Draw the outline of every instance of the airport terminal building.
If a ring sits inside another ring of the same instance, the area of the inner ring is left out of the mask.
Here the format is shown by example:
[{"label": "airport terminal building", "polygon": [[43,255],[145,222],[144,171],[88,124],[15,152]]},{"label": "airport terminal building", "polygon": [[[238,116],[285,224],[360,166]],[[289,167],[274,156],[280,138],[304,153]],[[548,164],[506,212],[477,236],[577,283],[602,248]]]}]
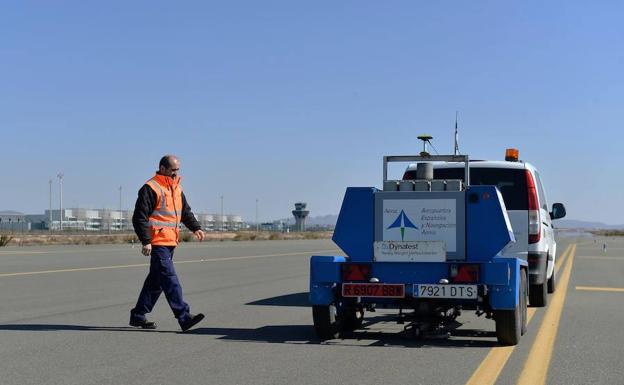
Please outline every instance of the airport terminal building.
[{"label": "airport terminal building", "polygon": [[[94,209],[80,208],[66,208],[62,210],[62,230],[89,231],[133,231],[132,222],[133,211],[129,210]],[[196,213],[196,217],[205,231],[237,231],[244,228],[242,216],[231,214],[222,215],[218,214],[210,214]],[[36,216],[42,228],[58,232],[61,228],[61,210],[58,209],[54,210],[46,210],[44,215]]]},{"label": "airport terminal building", "polygon": [[21,232],[30,230],[30,224],[27,219],[25,214],[15,211],[0,211],[0,230],[5,232],[9,231]]}]

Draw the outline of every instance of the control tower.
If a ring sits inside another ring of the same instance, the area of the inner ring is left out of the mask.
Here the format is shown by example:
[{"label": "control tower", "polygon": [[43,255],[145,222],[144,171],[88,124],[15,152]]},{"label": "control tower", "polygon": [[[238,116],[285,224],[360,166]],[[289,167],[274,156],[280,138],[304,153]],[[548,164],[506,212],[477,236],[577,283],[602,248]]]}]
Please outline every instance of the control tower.
[{"label": "control tower", "polygon": [[309,213],[309,210],[306,210],[307,203],[301,202],[296,202],[295,205],[295,210],[292,211],[293,216],[294,215],[296,223],[295,224],[295,231],[305,231],[305,220]]}]

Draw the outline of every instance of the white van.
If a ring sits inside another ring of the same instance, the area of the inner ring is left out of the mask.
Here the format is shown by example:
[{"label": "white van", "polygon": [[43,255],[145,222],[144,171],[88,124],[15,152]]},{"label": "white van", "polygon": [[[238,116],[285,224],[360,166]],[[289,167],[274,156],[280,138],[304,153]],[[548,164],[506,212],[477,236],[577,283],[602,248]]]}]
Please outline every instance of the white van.
[{"label": "white van", "polygon": [[[538,170],[530,164],[517,159],[517,151],[509,152],[505,161],[470,161],[470,185],[496,185],[501,192],[505,203],[516,241],[501,252],[505,256],[516,257],[528,260],[529,268],[529,301],[531,306],[542,307],[547,304],[547,293],[554,292],[556,284],[555,264],[556,250],[552,220],[566,216],[565,207],[560,203],[554,203],[550,212],[546,195]],[[465,168],[464,163],[441,163],[433,163],[435,179],[455,180],[464,178]],[[416,179],[416,164],[408,166],[403,177],[404,180]]]}]

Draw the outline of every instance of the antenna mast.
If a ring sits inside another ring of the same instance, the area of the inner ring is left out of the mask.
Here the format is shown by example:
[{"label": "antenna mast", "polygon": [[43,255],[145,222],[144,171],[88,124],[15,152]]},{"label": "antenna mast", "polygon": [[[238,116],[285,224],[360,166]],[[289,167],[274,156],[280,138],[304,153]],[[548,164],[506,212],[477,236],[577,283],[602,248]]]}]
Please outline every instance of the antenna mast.
[{"label": "antenna mast", "polygon": [[454,140],[454,155],[458,155],[460,154],[459,150],[458,139],[458,111],[456,111],[455,129]]},{"label": "antenna mast", "polygon": [[430,155],[428,151],[427,150],[427,143],[431,144],[430,141],[434,137],[424,134],[426,135],[421,135],[416,138],[421,139],[419,140],[423,141],[423,151],[419,154],[422,156],[428,156]]}]

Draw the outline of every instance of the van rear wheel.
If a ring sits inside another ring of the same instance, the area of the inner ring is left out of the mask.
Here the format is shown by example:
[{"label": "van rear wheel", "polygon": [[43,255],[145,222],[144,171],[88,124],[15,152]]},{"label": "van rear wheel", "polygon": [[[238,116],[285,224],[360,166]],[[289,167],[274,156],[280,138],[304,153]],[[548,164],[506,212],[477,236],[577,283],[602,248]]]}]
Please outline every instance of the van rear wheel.
[{"label": "van rear wheel", "polygon": [[529,305],[532,307],[545,307],[547,304],[547,284],[548,286],[547,271],[548,265],[547,263],[544,272],[544,276],[543,283],[539,284],[535,284],[529,285]]},{"label": "van rear wheel", "polygon": [[553,269],[553,272],[551,278],[548,279],[548,285],[547,289],[548,293],[554,293],[556,289],[556,269]]},{"label": "van rear wheel", "polygon": [[532,307],[546,307],[548,299],[547,295],[548,291],[548,281],[547,276],[548,264],[547,262],[544,271],[543,282],[540,284],[535,284],[529,285],[529,305]]},{"label": "van rear wheel", "polygon": [[530,306],[535,307],[542,307],[546,306],[547,302],[547,281],[541,284],[530,285],[529,292],[529,298]]}]

